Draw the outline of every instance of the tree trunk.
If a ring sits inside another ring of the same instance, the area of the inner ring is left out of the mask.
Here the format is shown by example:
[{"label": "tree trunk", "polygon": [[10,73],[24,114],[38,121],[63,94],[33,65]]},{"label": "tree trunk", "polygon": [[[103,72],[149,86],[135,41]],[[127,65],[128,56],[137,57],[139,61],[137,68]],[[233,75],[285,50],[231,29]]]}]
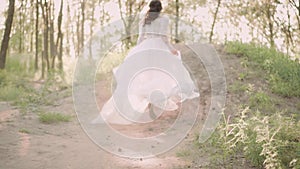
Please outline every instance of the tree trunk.
[{"label": "tree trunk", "polygon": [[175,4],[176,8],[176,12],[175,27],[175,42],[178,43],[179,43],[179,0],[176,0],[176,6]]},{"label": "tree trunk", "polygon": [[[79,11],[77,11],[77,15],[76,28],[77,43],[76,45],[77,47],[75,49],[77,58],[80,54],[81,44],[80,40],[81,42],[80,27],[80,15]],[[74,41],[73,41],[74,43],[76,42]]]},{"label": "tree trunk", "polygon": [[[125,42],[125,47],[128,49],[133,42],[132,41],[131,33],[133,28],[132,26],[136,20],[137,15],[138,17],[138,11],[139,13],[145,3],[145,1],[144,0],[137,3],[135,1],[131,0],[126,1],[125,4],[125,11],[121,9],[123,9],[122,1],[120,0],[118,0],[119,9],[121,18],[125,29],[125,34],[122,40]],[[128,16],[127,18],[125,17]]]},{"label": "tree trunk", "polygon": [[94,31],[93,33],[94,27],[95,13],[95,7],[93,4],[91,11],[92,9],[91,13],[92,11],[91,15],[92,19],[91,17],[90,33],[89,46],[89,58],[92,58],[93,53],[92,50],[93,40],[93,36],[92,38]]},{"label": "tree trunk", "polygon": [[66,41],[65,47],[66,49],[66,54],[70,55],[70,31],[73,32],[73,28],[72,27],[74,26],[70,27],[71,24],[70,23],[71,14],[70,16],[70,7],[68,2],[67,4],[67,12],[66,25],[65,27],[67,28],[65,34],[66,32],[66,39],[65,37]]},{"label": "tree trunk", "polygon": [[297,0],[289,0],[288,2],[290,3],[288,4],[295,8],[295,12],[294,10],[295,14],[295,16],[297,21],[298,27],[298,31],[300,31],[300,0],[298,0],[298,2],[295,1]]},{"label": "tree trunk", "polygon": [[214,28],[216,23],[217,17],[221,3],[221,0],[217,0],[219,1],[216,3],[218,3],[214,14],[213,22],[211,28],[209,39],[210,44],[212,41],[213,36],[214,32]]},{"label": "tree trunk", "polygon": [[269,33],[268,36],[269,42],[271,47],[275,47],[274,36],[274,27],[272,18],[274,14],[274,13],[271,12],[271,8],[272,6],[270,1],[266,2],[268,3],[266,9],[267,7],[266,11],[267,10],[266,12],[268,24],[268,29]]},{"label": "tree trunk", "polygon": [[5,68],[6,56],[9,43],[10,38],[10,34],[12,26],[13,19],[14,13],[15,4],[15,0],[9,0],[9,5],[7,18],[5,22],[5,30],[2,41],[1,45],[0,56],[0,69],[4,69]]},{"label": "tree trunk", "polygon": [[38,61],[39,45],[39,0],[36,0],[36,15],[35,30],[35,70],[38,70]]},{"label": "tree trunk", "polygon": [[296,16],[298,23],[298,30],[300,33],[300,0],[298,0],[298,6],[297,7],[298,11],[298,15]]},{"label": "tree trunk", "polygon": [[30,0],[30,6],[31,4],[30,11],[30,24],[31,22],[30,27],[30,51],[32,54],[33,50],[33,45],[34,39],[33,41],[34,37],[34,25],[31,24],[34,23],[34,0]]},{"label": "tree trunk", "polygon": [[61,28],[62,24],[62,18],[63,12],[62,14],[63,6],[63,0],[61,0],[60,9],[58,19],[58,32],[56,46],[58,47],[59,45],[59,49],[58,56],[59,64],[58,66],[60,70],[63,70],[63,63],[62,59],[63,49],[63,36]]},{"label": "tree trunk", "polygon": [[48,41],[49,27],[48,29],[49,23],[48,2],[45,0],[43,5],[41,2],[42,7],[42,11],[44,23],[44,44],[43,59],[43,63],[45,59],[46,63],[47,69],[49,72],[50,68],[49,59],[48,55],[49,57],[48,51],[49,53],[48,45]]},{"label": "tree trunk", "polygon": [[[122,4],[121,0],[118,0],[119,9],[121,18],[124,26],[125,28],[125,36],[128,36],[127,27],[127,22],[125,18],[124,17],[124,12],[122,10]],[[128,46],[127,41],[125,41],[125,45],[127,49]]]},{"label": "tree trunk", "polygon": [[18,51],[19,49],[18,53],[22,53],[23,51],[23,42],[24,32],[23,34],[24,30],[24,19],[23,14],[24,16],[24,12],[23,10],[24,6],[23,1],[25,0],[21,0],[21,4],[19,10],[19,34],[20,32],[19,37],[19,44]]},{"label": "tree trunk", "polygon": [[54,69],[55,67],[55,61],[57,53],[57,46],[55,45],[54,38],[54,5],[51,0],[50,2],[49,9],[50,28],[50,57],[52,62],[51,63],[51,68]]},{"label": "tree trunk", "polygon": [[82,0],[81,5],[81,42],[80,40],[81,45],[79,46],[81,46],[81,50],[83,49],[84,45],[84,39],[85,41],[84,32],[85,18],[85,2],[86,4],[85,0]]}]

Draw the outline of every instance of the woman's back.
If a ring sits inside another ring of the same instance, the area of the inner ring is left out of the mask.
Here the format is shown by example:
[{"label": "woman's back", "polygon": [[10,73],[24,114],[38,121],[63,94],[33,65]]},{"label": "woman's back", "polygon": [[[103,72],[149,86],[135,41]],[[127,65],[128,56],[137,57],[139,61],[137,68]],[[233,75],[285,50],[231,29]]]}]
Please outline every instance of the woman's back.
[{"label": "woman's back", "polygon": [[160,15],[162,16],[160,16],[151,22],[151,24],[144,24],[144,22],[141,22],[140,27],[140,33],[145,33],[146,37],[145,38],[153,36],[161,35],[168,36],[169,32],[168,33],[169,18],[166,16]]}]

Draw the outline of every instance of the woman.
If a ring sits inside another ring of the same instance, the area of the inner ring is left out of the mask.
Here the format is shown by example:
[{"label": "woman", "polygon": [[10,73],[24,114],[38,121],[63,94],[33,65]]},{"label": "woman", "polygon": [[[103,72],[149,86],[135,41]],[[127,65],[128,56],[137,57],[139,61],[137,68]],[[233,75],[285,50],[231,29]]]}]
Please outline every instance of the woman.
[{"label": "woman", "polygon": [[[140,35],[138,40],[138,44],[139,44],[148,37],[160,35],[162,39],[168,46],[170,50],[174,55],[178,55],[178,51],[171,45],[169,43],[168,39],[169,31],[168,33],[169,20],[167,17],[161,16],[160,17],[160,13],[162,9],[162,5],[160,1],[158,0],[152,0],[149,5],[150,8],[147,13],[145,18],[142,21],[140,25]],[[153,33],[152,35],[150,34]]]},{"label": "woman", "polygon": [[[104,105],[97,119],[94,120],[93,123],[103,123],[103,120],[109,123],[120,124],[131,124],[135,122],[150,122],[156,118],[160,114],[164,111],[172,111],[178,109],[177,103],[182,102],[187,99],[191,99],[200,96],[195,90],[195,87],[187,71],[181,63],[181,59],[180,52],[175,49],[169,42],[168,38],[169,32],[168,33],[169,21],[168,17],[161,15],[162,5],[159,0],[152,0],[149,5],[149,9],[146,15],[140,23],[139,36],[137,46],[130,51],[121,65],[128,64],[129,60],[135,57],[140,58],[150,54],[156,53],[155,60],[151,60],[151,62],[169,65],[173,63],[161,63],[163,59],[170,55],[174,58],[176,63],[180,63],[181,65],[174,68],[181,70],[186,78],[182,78],[182,80],[186,84],[185,88],[189,90],[181,91],[182,86],[179,86],[177,79],[175,79],[167,72],[157,69],[148,69],[144,71],[138,72],[136,76],[132,78],[128,87],[127,95],[123,99],[128,99],[132,109],[123,109],[118,106],[115,101],[117,99],[121,104],[120,99],[123,97],[111,98]],[[118,67],[114,69],[114,73],[117,83],[117,88],[124,87],[122,81],[123,76],[117,73]],[[134,114],[134,119],[125,117],[130,112],[128,111],[133,110],[139,113]]]}]

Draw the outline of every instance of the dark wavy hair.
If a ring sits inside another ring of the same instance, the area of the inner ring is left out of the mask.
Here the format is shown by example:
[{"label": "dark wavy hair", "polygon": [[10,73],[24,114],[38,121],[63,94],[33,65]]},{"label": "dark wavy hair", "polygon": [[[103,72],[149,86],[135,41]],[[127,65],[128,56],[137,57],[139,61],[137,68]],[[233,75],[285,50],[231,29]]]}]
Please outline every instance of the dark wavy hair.
[{"label": "dark wavy hair", "polygon": [[151,24],[151,22],[155,20],[157,18],[158,18],[162,9],[162,5],[160,1],[161,0],[152,0],[149,5],[150,8],[147,13],[144,20],[144,27],[147,24]]}]

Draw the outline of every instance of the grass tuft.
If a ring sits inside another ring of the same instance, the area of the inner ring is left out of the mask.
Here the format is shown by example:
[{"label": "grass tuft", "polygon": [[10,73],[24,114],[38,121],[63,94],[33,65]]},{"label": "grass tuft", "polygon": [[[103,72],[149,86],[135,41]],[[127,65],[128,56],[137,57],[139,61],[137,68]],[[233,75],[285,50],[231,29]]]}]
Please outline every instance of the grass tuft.
[{"label": "grass tuft", "polygon": [[39,113],[39,118],[40,122],[48,124],[56,123],[61,122],[68,122],[70,121],[72,117],[69,115],[64,115],[60,113],[53,112],[50,112],[46,113]]},{"label": "grass tuft", "polygon": [[28,129],[22,128],[20,129],[19,130],[20,133],[24,133],[29,134],[30,132]]}]

